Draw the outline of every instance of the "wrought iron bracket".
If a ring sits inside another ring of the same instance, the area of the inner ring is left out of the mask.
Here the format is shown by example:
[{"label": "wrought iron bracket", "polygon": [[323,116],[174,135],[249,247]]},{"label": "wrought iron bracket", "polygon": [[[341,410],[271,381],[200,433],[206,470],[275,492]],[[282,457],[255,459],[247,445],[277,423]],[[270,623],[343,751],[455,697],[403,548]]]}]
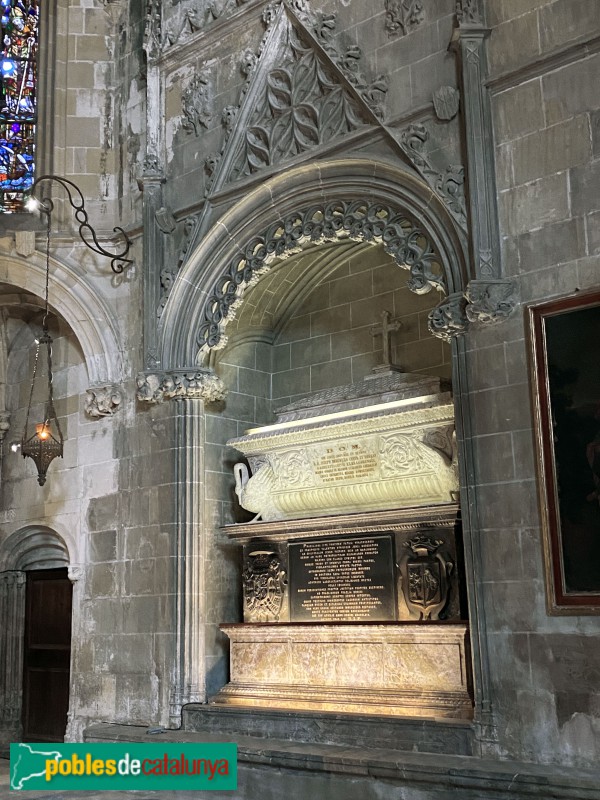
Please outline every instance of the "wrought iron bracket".
[{"label": "wrought iron bracket", "polygon": [[[74,215],[79,227],[78,232],[82,241],[90,250],[111,260],[111,269],[116,274],[122,274],[127,264],[132,264],[133,260],[127,257],[131,246],[131,242],[124,229],[118,226],[114,227],[113,231],[121,235],[124,240],[124,246],[120,252],[114,253],[109,252],[99,243],[96,231],[90,223],[83,196],[81,190],[71,181],[60,176],[47,174],[41,176],[32,184],[28,207],[32,210],[37,210],[50,217],[54,208],[54,201],[48,196],[44,196],[40,188],[44,183],[56,182],[63,188],[74,211]],[[41,196],[35,195],[38,189]]]}]

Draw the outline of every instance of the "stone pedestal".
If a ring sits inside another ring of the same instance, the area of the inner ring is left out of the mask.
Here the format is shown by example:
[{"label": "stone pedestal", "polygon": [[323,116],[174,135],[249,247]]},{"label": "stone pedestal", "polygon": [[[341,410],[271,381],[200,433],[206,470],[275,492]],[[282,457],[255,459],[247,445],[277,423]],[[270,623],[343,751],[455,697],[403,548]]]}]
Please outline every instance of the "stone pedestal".
[{"label": "stone pedestal", "polygon": [[420,625],[406,624],[336,625],[241,624],[220,626],[231,642],[231,680],[212,701],[213,704],[376,714],[398,716],[471,718],[472,704],[468,687],[467,627],[465,623],[455,623]]}]

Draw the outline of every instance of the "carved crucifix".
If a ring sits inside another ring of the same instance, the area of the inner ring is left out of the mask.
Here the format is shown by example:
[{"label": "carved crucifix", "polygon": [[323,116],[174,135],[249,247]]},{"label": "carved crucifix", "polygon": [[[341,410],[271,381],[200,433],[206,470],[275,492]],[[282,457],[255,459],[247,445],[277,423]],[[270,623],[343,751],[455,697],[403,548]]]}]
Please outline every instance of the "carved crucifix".
[{"label": "carved crucifix", "polygon": [[382,367],[387,368],[392,367],[391,352],[391,337],[392,333],[399,330],[402,325],[400,319],[392,319],[390,312],[384,310],[381,315],[381,324],[371,326],[370,331],[373,337],[381,335],[383,344],[383,360]]}]

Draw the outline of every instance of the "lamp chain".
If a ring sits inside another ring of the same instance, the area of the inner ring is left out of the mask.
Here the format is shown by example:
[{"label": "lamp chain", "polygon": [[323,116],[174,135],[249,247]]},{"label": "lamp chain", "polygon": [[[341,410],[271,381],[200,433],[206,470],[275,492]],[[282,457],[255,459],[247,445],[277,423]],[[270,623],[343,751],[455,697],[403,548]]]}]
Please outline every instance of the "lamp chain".
[{"label": "lamp chain", "polygon": [[50,211],[47,215],[46,236],[46,262],[45,266],[46,270],[45,277],[45,311],[42,323],[42,328],[45,334],[48,330],[47,320],[48,318],[49,300],[49,284],[50,262],[50,247],[51,225],[51,214]]}]

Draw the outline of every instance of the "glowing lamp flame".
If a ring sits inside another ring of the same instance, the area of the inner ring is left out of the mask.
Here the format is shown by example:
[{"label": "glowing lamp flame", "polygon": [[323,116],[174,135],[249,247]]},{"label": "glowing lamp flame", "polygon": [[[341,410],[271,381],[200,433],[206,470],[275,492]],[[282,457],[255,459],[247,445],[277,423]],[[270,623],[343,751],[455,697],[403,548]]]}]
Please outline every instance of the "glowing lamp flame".
[{"label": "glowing lamp flame", "polygon": [[36,433],[37,437],[41,440],[46,440],[50,437],[50,432],[47,426],[46,422],[36,424]]}]

